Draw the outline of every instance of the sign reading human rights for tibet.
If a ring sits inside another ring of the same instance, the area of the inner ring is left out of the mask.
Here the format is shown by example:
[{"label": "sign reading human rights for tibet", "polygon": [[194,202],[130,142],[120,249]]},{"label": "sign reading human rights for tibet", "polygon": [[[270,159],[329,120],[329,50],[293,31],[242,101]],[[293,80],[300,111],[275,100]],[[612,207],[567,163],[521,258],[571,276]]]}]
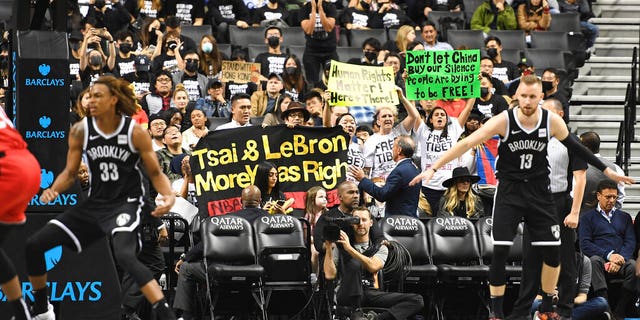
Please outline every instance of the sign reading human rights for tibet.
[{"label": "sign reading human rights for tibet", "polygon": [[372,66],[365,66],[338,62],[332,59],[327,87],[330,92],[330,97],[329,104],[335,106],[359,106],[396,105],[399,103],[395,87],[395,79],[392,67]]},{"label": "sign reading human rights for tibet", "polygon": [[224,214],[241,209],[240,195],[242,189],[254,183],[257,167],[260,162],[269,161],[277,165],[280,190],[287,199],[296,198],[292,208],[304,210],[306,190],[314,186],[322,186],[327,192],[328,207],[338,203],[336,188],[345,179],[347,168],[347,152],[349,144],[349,137],[340,127],[324,128],[302,127],[289,128],[284,125],[263,128],[259,126],[215,131],[200,139],[190,158],[190,162],[195,184],[200,215],[207,213],[211,216]]},{"label": "sign reading human rights for tibet", "polygon": [[411,100],[429,100],[480,97],[480,82],[478,78],[480,71],[480,50],[472,50],[406,51],[406,68],[407,72],[406,87],[407,98]]}]

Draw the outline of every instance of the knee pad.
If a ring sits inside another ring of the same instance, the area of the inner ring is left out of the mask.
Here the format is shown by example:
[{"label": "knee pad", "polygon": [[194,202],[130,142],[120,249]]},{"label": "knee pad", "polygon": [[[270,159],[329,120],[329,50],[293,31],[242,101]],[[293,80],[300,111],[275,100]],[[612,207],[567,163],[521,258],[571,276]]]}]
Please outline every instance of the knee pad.
[{"label": "knee pad", "polygon": [[4,251],[5,250],[0,249],[0,284],[2,284],[6,283],[13,278],[16,274],[15,268],[13,264],[9,258]]},{"label": "knee pad", "polygon": [[504,285],[506,281],[505,266],[508,255],[511,246],[505,246],[499,245],[494,247],[494,253],[492,258],[492,262],[490,268],[489,277],[489,281],[492,286],[499,286]]},{"label": "knee pad", "polygon": [[30,275],[42,275],[46,273],[46,265],[44,256],[46,244],[42,236],[42,232],[39,232],[28,238],[25,247],[25,257],[27,264],[27,273]]},{"label": "knee pad", "polygon": [[550,267],[558,267],[560,264],[560,250],[558,246],[547,246],[543,251],[543,262]]}]

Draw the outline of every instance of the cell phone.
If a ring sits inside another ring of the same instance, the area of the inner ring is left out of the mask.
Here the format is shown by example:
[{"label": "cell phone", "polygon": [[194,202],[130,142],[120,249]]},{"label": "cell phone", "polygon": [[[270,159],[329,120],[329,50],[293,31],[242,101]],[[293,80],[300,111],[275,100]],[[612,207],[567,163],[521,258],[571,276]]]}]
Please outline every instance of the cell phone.
[{"label": "cell phone", "polygon": [[100,37],[104,37],[106,33],[106,28],[96,28],[92,29],[93,34],[98,35]]},{"label": "cell phone", "polygon": [[276,203],[277,205],[282,206],[284,205],[286,201],[284,200],[277,200]]}]

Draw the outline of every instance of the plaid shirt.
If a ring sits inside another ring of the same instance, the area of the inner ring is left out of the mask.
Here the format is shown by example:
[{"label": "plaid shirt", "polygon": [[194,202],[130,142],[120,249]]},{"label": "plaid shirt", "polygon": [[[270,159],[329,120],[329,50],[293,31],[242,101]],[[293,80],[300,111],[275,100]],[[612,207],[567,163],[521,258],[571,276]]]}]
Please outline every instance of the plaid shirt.
[{"label": "plaid shirt", "polygon": [[[169,152],[168,148],[164,148],[157,151],[156,152],[160,165],[162,169],[163,173],[165,173],[171,182],[175,181],[175,180],[183,178],[182,174],[180,173],[177,174],[172,172],[170,168],[170,164],[175,155]],[[188,155],[192,154],[187,150],[182,148],[182,152]]]}]

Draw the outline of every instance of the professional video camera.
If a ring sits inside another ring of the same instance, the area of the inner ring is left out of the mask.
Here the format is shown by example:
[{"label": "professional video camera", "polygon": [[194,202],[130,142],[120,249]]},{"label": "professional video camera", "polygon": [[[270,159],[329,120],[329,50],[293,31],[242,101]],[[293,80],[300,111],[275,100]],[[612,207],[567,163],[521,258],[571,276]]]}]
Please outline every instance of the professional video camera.
[{"label": "professional video camera", "polygon": [[356,216],[346,216],[342,217],[326,217],[327,224],[323,227],[323,239],[329,241],[334,242],[340,239],[340,230],[346,229],[350,227],[350,225],[359,224],[360,222],[360,218]]}]

